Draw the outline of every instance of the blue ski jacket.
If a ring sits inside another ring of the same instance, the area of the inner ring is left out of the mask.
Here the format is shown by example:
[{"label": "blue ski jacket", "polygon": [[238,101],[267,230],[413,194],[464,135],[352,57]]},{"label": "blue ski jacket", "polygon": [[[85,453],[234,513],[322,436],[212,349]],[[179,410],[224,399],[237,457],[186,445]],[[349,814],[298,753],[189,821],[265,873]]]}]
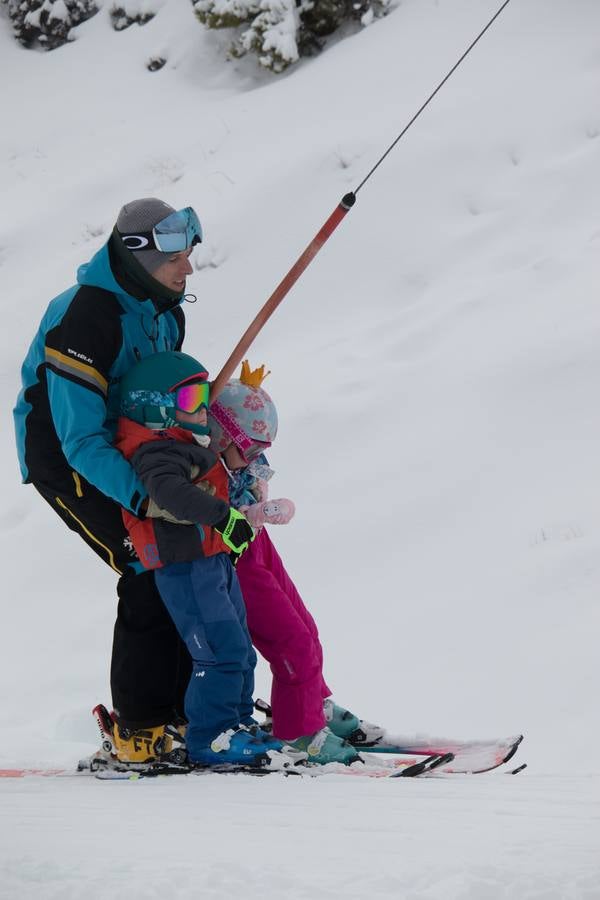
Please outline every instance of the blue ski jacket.
[{"label": "blue ski jacket", "polygon": [[78,271],[76,284],[50,302],[22,366],[22,386],[14,411],[17,448],[23,481],[37,483],[58,491],[82,477],[125,508],[137,513],[147,493],[131,465],[112,445],[119,413],[118,384],[120,377],[140,359],[159,351],[180,349],[184,337],[185,321],[181,305],[183,298],[148,297],[140,299],[121,285],[139,294],[139,286],[126,277],[115,277],[115,271],[120,274],[119,261],[111,247],[111,239]]}]

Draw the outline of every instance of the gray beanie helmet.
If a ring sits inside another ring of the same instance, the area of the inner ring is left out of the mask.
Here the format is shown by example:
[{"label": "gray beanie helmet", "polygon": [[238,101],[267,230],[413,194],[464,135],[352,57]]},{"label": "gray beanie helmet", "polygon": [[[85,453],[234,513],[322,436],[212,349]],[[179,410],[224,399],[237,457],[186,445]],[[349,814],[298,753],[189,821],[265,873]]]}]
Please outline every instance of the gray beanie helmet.
[{"label": "gray beanie helmet", "polygon": [[[149,232],[161,221],[171,214],[176,210],[165,202],[155,198],[142,198],[126,204],[120,210],[116,224],[117,231],[123,236],[140,232]],[[172,255],[153,249],[145,249],[143,250],[131,250],[133,255],[148,273],[152,274]]]}]

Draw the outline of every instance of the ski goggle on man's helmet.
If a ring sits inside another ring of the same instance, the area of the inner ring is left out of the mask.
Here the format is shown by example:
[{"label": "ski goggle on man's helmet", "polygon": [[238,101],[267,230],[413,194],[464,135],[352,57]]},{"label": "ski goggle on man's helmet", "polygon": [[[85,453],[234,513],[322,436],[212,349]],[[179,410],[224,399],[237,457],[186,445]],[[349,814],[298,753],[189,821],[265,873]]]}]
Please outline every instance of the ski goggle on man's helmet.
[{"label": "ski goggle on man's helmet", "polygon": [[202,228],[198,216],[192,207],[187,207],[170,214],[156,224],[151,231],[138,231],[134,233],[120,235],[123,243],[130,251],[155,250],[166,253],[174,253],[183,251],[202,241]]}]

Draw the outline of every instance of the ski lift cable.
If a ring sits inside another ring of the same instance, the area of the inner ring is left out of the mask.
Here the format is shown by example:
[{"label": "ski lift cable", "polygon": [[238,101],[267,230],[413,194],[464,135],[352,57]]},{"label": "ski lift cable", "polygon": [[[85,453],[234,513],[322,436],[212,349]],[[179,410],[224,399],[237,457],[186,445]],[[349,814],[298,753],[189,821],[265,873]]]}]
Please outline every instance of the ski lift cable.
[{"label": "ski lift cable", "polygon": [[479,41],[508,4],[510,0],[505,1],[449,71],[394,140],[353,192],[355,197],[366,183],[425,109]]},{"label": "ski lift cable", "polygon": [[211,401],[216,398],[243,359],[253,341],[292,287],[355,203],[359,192],[460,65],[506,7],[511,0],[504,0],[500,7],[433,91],[355,189],[345,194],[335,209],[259,311],[238,342],[234,349],[211,385]]}]

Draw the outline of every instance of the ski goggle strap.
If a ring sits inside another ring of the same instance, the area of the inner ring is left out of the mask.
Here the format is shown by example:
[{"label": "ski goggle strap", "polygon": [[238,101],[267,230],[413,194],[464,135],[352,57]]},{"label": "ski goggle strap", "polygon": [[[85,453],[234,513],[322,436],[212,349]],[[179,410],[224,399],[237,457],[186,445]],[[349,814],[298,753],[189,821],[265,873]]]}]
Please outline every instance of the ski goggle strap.
[{"label": "ski goggle strap", "polygon": [[227,433],[243,455],[256,443],[244,433],[233,416],[216,400],[210,407],[209,412],[222,428]]},{"label": "ski goggle strap", "polygon": [[187,207],[169,215],[155,225],[151,231],[145,231],[128,234],[121,234],[122,243],[131,251],[149,250],[153,249],[166,253],[174,253],[183,251],[202,241],[202,228],[198,216],[192,207]]},{"label": "ski goggle strap", "polygon": [[208,382],[195,382],[195,383],[183,385],[174,391],[175,397],[175,405],[178,410],[185,413],[192,414],[196,412],[204,406],[208,409],[210,388]]}]

